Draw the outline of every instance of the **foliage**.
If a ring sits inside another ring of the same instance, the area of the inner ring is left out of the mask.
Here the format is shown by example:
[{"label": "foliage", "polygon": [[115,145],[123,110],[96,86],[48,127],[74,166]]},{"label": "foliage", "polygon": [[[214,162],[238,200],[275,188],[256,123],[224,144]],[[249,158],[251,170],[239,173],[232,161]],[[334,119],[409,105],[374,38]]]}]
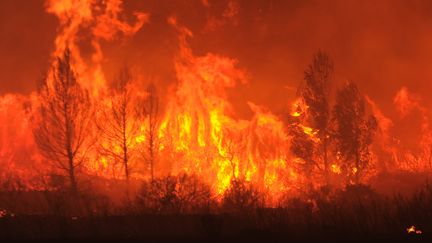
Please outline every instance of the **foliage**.
[{"label": "foliage", "polygon": [[364,97],[360,93],[356,85],[352,82],[348,82],[337,92],[336,103],[333,109],[334,128],[333,137],[336,144],[336,154],[340,156],[343,162],[343,168],[348,180],[352,180],[356,183],[359,183],[361,178],[369,165],[370,159],[370,152],[369,147],[373,140],[372,139],[377,127],[377,123],[376,118],[372,115],[366,118]]}]

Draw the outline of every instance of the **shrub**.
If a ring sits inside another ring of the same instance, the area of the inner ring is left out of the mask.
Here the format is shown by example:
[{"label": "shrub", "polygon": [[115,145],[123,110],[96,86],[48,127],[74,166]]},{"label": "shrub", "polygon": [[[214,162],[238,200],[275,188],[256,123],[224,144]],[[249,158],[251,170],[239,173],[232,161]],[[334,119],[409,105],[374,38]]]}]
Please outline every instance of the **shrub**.
[{"label": "shrub", "polygon": [[176,176],[168,176],[161,178],[154,179],[153,181],[148,181],[144,183],[137,195],[136,202],[138,209],[145,212],[172,213],[196,213],[207,209],[212,204],[211,191],[209,186],[201,181],[199,178],[194,175],[181,174]]},{"label": "shrub", "polygon": [[244,212],[250,212],[255,209],[264,206],[264,195],[251,183],[244,180],[238,179],[233,179],[228,190],[224,193],[222,202],[222,206],[223,210],[229,212],[233,213]]}]

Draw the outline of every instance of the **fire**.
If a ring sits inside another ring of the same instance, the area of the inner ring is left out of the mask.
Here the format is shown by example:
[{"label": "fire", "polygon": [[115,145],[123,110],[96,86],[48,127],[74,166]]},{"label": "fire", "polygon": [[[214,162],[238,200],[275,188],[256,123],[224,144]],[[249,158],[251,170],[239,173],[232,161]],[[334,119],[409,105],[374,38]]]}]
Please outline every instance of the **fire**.
[{"label": "fire", "polygon": [[399,112],[400,112],[401,116],[405,116],[411,111],[416,108],[420,107],[418,102],[418,98],[414,96],[410,93],[406,87],[402,87],[396,94],[393,101],[394,103],[397,107]]},{"label": "fire", "polygon": [[[155,177],[185,173],[198,175],[211,187],[214,195],[220,197],[228,190],[234,180],[243,180],[251,183],[262,191],[268,193],[271,203],[288,192],[305,190],[307,180],[315,188],[323,184],[323,170],[330,172],[329,178],[362,174],[362,167],[343,166],[342,154],[339,150],[328,157],[329,164],[325,164],[317,145],[331,136],[318,129],[307,119],[312,114],[304,99],[298,98],[290,103],[285,114],[274,114],[266,107],[250,102],[246,103],[252,114],[249,119],[238,119],[228,98],[227,91],[248,82],[249,76],[248,71],[240,68],[237,59],[212,53],[195,54],[188,42],[194,37],[192,31],[178,23],[175,17],[169,17],[168,24],[177,32],[178,44],[173,62],[176,85],[169,90],[154,126],[155,134],[149,133],[151,120],[149,113],[127,121],[138,125],[126,142],[130,150],[136,150],[136,157],[129,162],[136,167],[131,177],[141,179],[153,178],[153,172],[149,173],[148,160],[154,162]],[[103,111],[113,107],[108,98],[110,92],[102,65],[105,57],[101,43],[133,36],[149,22],[150,14],[136,11],[131,18],[124,17],[121,0],[98,1],[94,0],[48,0],[46,4],[46,11],[59,19],[59,26],[51,61],[53,65],[66,49],[70,48],[73,69],[77,72],[77,80],[90,94],[96,117],[101,120]],[[30,110],[22,108],[20,104],[31,104],[32,108],[38,106],[37,96],[35,92],[29,96],[5,95],[0,98],[0,117],[9,123],[1,123],[1,143],[0,156],[5,167],[2,178],[11,171],[23,178],[37,177],[25,170],[25,161],[18,152],[27,151],[35,165],[39,165],[41,158],[31,135]],[[415,108],[422,113],[421,155],[401,150],[391,132],[396,123],[382,112],[370,97],[365,98],[377,120],[381,137],[376,144],[380,147],[368,155],[372,157],[371,161],[376,164],[377,154],[388,153],[387,159],[396,161],[398,170],[417,166],[423,169],[430,165],[430,158],[432,135],[426,109],[420,105],[420,99],[403,86],[395,95],[394,102],[401,117],[406,117]],[[93,136],[98,137],[98,149],[92,148],[84,165],[85,173],[107,178],[124,179],[118,161],[97,150],[104,149],[116,154],[122,154],[122,147],[99,134],[95,127]],[[288,127],[294,127],[305,145],[301,147],[307,155],[303,157],[294,154],[290,149],[293,141]],[[141,108],[141,101],[151,97],[150,92],[141,91],[133,102],[134,107]],[[90,45],[90,56],[84,56],[82,42]],[[133,91],[139,90],[141,80],[134,80]],[[408,233],[421,232],[412,226],[407,229]],[[329,151],[333,148],[334,144],[329,144]],[[152,148],[148,146],[150,139]],[[89,34],[80,36],[83,32]],[[46,75],[51,78],[52,73]]]},{"label": "fire", "polygon": [[406,229],[406,230],[408,234],[412,233],[417,234],[422,234],[422,231],[418,229],[415,229],[417,228],[413,225],[409,227]]},{"label": "fire", "polygon": [[[211,54],[200,57],[195,57],[187,44],[186,37],[192,35],[190,31],[177,25],[175,19],[169,19],[170,23],[179,30],[180,49],[175,66],[179,83],[177,89],[168,104],[166,113],[159,128],[158,135],[161,142],[159,150],[162,154],[177,154],[176,159],[182,159],[174,169],[173,173],[190,172],[201,174],[212,184],[216,194],[222,194],[229,186],[232,179],[243,178],[247,181],[261,182],[263,187],[270,188],[280,182],[279,172],[287,167],[282,150],[265,148],[267,145],[264,141],[283,146],[286,141],[282,122],[275,116],[266,112],[262,108],[252,103],[248,104],[255,114],[251,121],[237,120],[229,115],[232,109],[226,98],[225,89],[233,87],[239,82],[246,83],[246,74],[241,70],[236,68],[236,60]],[[263,168],[258,162],[265,164],[267,168]]]},{"label": "fire", "polygon": [[336,174],[341,174],[342,172],[340,166],[336,164],[332,164],[331,167],[332,172]]},{"label": "fire", "polygon": [[[60,57],[66,48],[70,49],[73,56],[74,64],[74,69],[80,76],[80,81],[83,86],[92,92],[94,96],[97,96],[106,89],[106,79],[101,64],[104,57],[100,44],[101,40],[111,41],[121,34],[125,36],[130,36],[137,32],[149,19],[149,15],[142,12],[135,12],[136,22],[131,25],[126,22],[121,20],[122,4],[122,0],[105,0],[101,7],[96,0],[46,0],[46,12],[53,14],[59,19],[60,25],[60,30],[55,40],[55,50],[52,57]],[[93,51],[90,62],[86,62],[82,56],[79,44],[79,31],[88,30],[91,32],[90,42],[94,50]]]},{"label": "fire", "polygon": [[303,115],[306,111],[308,108],[307,106],[302,99],[298,98],[292,103],[291,108],[291,116],[295,117],[299,117]]},{"label": "fire", "polygon": [[[185,27],[178,24],[176,19],[172,17],[167,21],[178,33],[178,53],[173,61],[178,84],[174,90],[168,95],[169,99],[157,125],[155,140],[155,156],[156,176],[185,173],[200,175],[211,186],[215,195],[220,196],[230,187],[232,181],[239,179],[251,182],[263,191],[267,191],[274,199],[293,188],[299,188],[298,182],[302,176],[294,167],[296,158],[291,157],[289,152],[290,140],[281,117],[273,114],[267,108],[248,102],[249,107],[253,114],[252,118],[248,120],[237,119],[227,97],[226,90],[248,82],[248,72],[237,67],[238,61],[232,58],[209,53],[199,56],[194,55],[188,43],[188,39],[193,37],[193,33]],[[128,37],[133,35],[147,23],[150,15],[142,12],[134,13],[135,20],[131,25],[122,19],[122,1],[112,0],[101,3],[93,0],[78,1],[74,0],[48,1],[46,3],[46,10],[57,17],[59,21],[59,28],[52,57],[58,57],[68,48],[71,52],[71,65],[77,75],[77,80],[91,95],[92,100],[97,107],[95,117],[99,120],[103,119],[102,111],[111,109],[112,103],[105,97],[108,93],[107,82],[102,67],[104,56],[100,43],[104,41],[112,41],[121,36]],[[93,148],[88,154],[88,163],[83,164],[86,173],[109,178],[124,178],[120,172],[122,168],[112,156],[102,153],[98,149],[108,150],[115,154],[121,154],[123,148],[95,132],[98,139],[99,148]],[[136,160],[147,160],[144,150],[150,138],[148,132],[148,116],[139,121],[139,128],[129,141],[129,148],[139,150],[140,154]],[[25,122],[22,129],[16,130],[24,132],[20,141],[31,141],[32,154],[39,159],[31,136],[30,125]],[[291,116],[301,118],[308,108],[300,99],[293,103]],[[84,40],[78,35],[84,31],[91,34],[83,39],[90,43],[92,48],[90,58],[83,57],[80,43]],[[303,124],[299,124],[304,133],[312,139],[318,142],[317,131]],[[148,170],[142,165],[132,177],[149,179]],[[4,97],[2,107],[11,107],[10,98]],[[38,106],[37,96],[29,101],[34,107]],[[5,148],[14,149],[13,147],[2,147],[2,154],[6,154]],[[48,77],[52,77],[52,73],[48,73]]]}]

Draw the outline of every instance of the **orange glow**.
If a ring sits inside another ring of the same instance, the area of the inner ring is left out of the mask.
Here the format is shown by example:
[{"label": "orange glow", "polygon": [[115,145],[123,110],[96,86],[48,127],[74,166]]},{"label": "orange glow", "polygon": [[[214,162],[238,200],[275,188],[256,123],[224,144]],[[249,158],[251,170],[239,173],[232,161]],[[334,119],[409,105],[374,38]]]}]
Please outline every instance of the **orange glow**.
[{"label": "orange glow", "polygon": [[332,172],[336,174],[341,174],[341,170],[340,166],[339,166],[336,164],[332,164],[331,167]]},{"label": "orange glow", "polygon": [[[274,205],[285,196],[297,196],[308,190],[317,189],[327,184],[340,188],[346,185],[340,178],[362,176],[358,183],[367,182],[380,172],[407,171],[431,172],[432,136],[429,108],[418,90],[404,84],[398,86],[384,102],[391,103],[391,109],[382,105],[383,101],[363,83],[359,86],[365,97],[365,113],[376,117],[378,135],[371,138],[371,151],[360,154],[357,162],[368,161],[368,166],[348,164],[335,138],[335,122],[332,112],[335,96],[329,91],[328,130],[317,129],[311,104],[295,91],[305,83],[289,76],[297,66],[307,67],[306,57],[291,63],[275,54],[280,51],[286,56],[298,56],[263,42],[262,47],[271,51],[271,63],[283,63],[286,73],[280,74],[266,70],[265,75],[256,75],[254,68],[268,68],[269,64],[258,58],[250,61],[241,46],[215,46],[207,38],[223,27],[244,28],[238,18],[242,14],[241,3],[230,1],[220,19],[205,14],[206,22],[195,25],[177,13],[162,14],[133,9],[142,4],[116,0],[45,0],[45,11],[59,22],[48,62],[52,67],[67,48],[71,50],[72,68],[76,73],[78,83],[89,93],[96,121],[103,120],[103,114],[112,108],[113,72],[121,66],[130,66],[134,75],[130,89],[134,96],[133,111],[140,114],[126,122],[126,130],[131,134],[124,143],[137,154],[131,161],[131,178],[141,181],[151,179],[148,163],[154,159],[156,177],[186,173],[196,175],[211,187],[213,195],[219,200],[235,180],[245,180],[267,195],[266,204]],[[30,188],[48,187],[41,182],[33,183],[32,178],[44,178],[49,174],[57,172],[41,157],[32,133],[32,122],[41,120],[35,112],[41,103],[34,89],[30,94],[5,94],[0,97],[0,160],[5,169],[0,172],[1,178],[13,175],[20,178]],[[101,134],[96,125],[90,134],[98,139],[86,154],[81,171],[84,175],[120,180],[125,179],[119,157],[114,159],[99,150],[105,150],[118,155],[123,152],[121,144],[110,141]],[[151,119],[143,104],[152,94],[142,88],[153,80],[160,95],[160,104],[154,138],[149,132]],[[259,14],[253,22],[258,36],[266,36],[272,29]],[[294,136],[299,137],[298,154],[292,152]],[[329,89],[337,90],[342,82],[339,78]],[[341,74],[351,69],[341,60]],[[47,80],[53,82],[53,71],[48,67]],[[422,234],[411,225],[406,232]],[[155,148],[149,160],[149,140]],[[201,1],[206,9],[211,7],[211,1]],[[295,136],[288,131],[291,127],[297,128]],[[341,51],[335,51],[336,65]],[[327,141],[326,152],[319,146]],[[137,129],[132,129],[130,123],[138,124]],[[277,99],[276,95],[283,96],[283,102]],[[292,79],[296,85],[285,84]],[[251,50],[254,57],[260,51]],[[353,143],[360,139],[368,140],[360,135]],[[359,130],[367,125],[361,123]]]},{"label": "orange glow", "polygon": [[413,225],[409,227],[406,229],[406,230],[408,234],[412,233],[417,234],[422,234],[422,231],[418,229],[415,229],[417,228]]}]

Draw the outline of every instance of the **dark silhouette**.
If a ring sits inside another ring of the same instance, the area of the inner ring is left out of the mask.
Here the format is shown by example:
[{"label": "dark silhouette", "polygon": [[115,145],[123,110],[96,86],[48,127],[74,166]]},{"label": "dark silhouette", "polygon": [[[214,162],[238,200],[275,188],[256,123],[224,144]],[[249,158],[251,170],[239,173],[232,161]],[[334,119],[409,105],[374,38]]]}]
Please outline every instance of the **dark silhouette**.
[{"label": "dark silhouette", "polygon": [[98,127],[101,131],[103,144],[100,147],[102,155],[107,156],[117,163],[121,163],[124,171],[124,176],[128,182],[131,171],[130,164],[136,155],[137,151],[137,143],[136,139],[139,134],[142,119],[141,118],[136,108],[136,96],[133,91],[132,83],[133,79],[128,68],[126,68],[122,69],[115,82],[115,86],[110,97],[110,108],[104,111],[98,123]]},{"label": "dark silhouette", "polygon": [[371,115],[366,118],[364,97],[360,93],[356,85],[352,82],[348,82],[337,92],[336,103],[333,109],[334,129],[333,136],[336,144],[337,154],[343,161],[343,168],[349,180],[352,178],[357,185],[360,181],[361,177],[365,171],[369,164],[370,156],[369,146],[372,142],[374,133],[377,127],[377,122],[374,116]]},{"label": "dark silhouette", "polygon": [[145,133],[146,137],[146,142],[144,151],[144,155],[148,164],[150,168],[150,175],[152,180],[154,180],[154,171],[156,155],[157,141],[157,134],[159,123],[159,98],[157,94],[157,88],[152,81],[147,87],[146,91],[148,95],[144,102],[144,111],[146,118],[146,129]]},{"label": "dark silhouette", "polygon": [[55,168],[65,171],[70,180],[70,189],[74,192],[78,190],[77,181],[77,175],[78,169],[86,160],[86,155],[91,145],[90,133],[92,114],[90,100],[87,91],[83,89],[77,81],[75,73],[71,65],[71,53],[67,48],[62,57],[58,57],[56,65],[53,67],[51,75],[43,81],[39,90],[40,106],[38,109],[38,116],[35,116],[33,120],[35,122],[33,133],[37,144],[42,154],[47,161],[53,162]]},{"label": "dark silhouette", "polygon": [[304,73],[304,78],[305,82],[303,87],[300,88],[301,96],[308,108],[307,111],[307,121],[310,127],[317,131],[317,136],[319,140],[316,148],[318,153],[321,157],[324,167],[324,175],[328,184],[329,168],[328,156],[329,138],[330,104],[329,99],[330,91],[330,87],[334,70],[333,69],[333,63],[326,53],[319,51],[313,56],[313,62],[309,66]]}]

